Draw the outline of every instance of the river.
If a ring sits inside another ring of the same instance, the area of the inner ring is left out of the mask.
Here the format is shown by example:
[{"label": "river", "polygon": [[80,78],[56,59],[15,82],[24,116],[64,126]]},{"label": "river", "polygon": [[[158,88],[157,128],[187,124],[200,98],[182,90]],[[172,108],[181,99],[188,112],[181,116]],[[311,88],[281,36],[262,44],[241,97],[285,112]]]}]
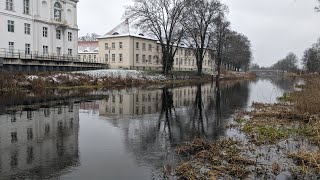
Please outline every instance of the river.
[{"label": "river", "polygon": [[272,79],[259,79],[252,81],[236,81],[222,82],[218,89],[215,84],[210,84],[176,87],[155,87],[133,88],[87,92],[80,99],[68,92],[50,99],[43,95],[38,98],[34,95],[14,96],[6,96],[0,97],[1,104],[0,127],[0,179],[74,179],[79,180],[96,179],[139,180],[162,179],[162,169],[164,165],[173,165],[180,160],[175,155],[175,147],[184,142],[190,141],[197,137],[205,137],[209,139],[215,139],[226,135],[225,125],[229,122],[237,111],[250,108],[252,102],[272,103],[286,91],[293,91],[296,80]]}]

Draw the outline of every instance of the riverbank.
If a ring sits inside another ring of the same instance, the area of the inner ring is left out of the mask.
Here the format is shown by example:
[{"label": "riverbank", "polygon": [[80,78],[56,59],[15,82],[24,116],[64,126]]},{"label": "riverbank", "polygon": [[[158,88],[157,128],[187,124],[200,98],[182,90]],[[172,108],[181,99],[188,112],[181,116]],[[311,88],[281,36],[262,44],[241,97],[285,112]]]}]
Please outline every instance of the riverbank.
[{"label": "riverbank", "polygon": [[228,130],[225,136],[213,141],[202,138],[184,144],[178,147],[176,151],[177,155],[181,158],[181,163],[174,168],[173,174],[182,179],[247,179],[315,179],[319,178],[320,170],[320,100],[320,76],[313,76],[304,79],[305,85],[297,87],[301,88],[294,92],[290,92],[279,98],[279,102],[272,104],[253,103],[250,111],[238,112],[230,123],[226,127]]},{"label": "riverbank", "polygon": [[[195,72],[174,72],[173,74],[165,76],[158,72],[127,70],[96,70],[92,71],[86,71],[63,73],[48,73],[26,74],[18,73],[20,74],[12,74],[8,72],[0,72],[0,91],[13,91],[28,90],[41,91],[45,89],[81,89],[90,88],[88,89],[97,88],[122,87],[133,87],[146,85],[167,84],[180,84],[203,83],[212,81],[212,76],[208,74],[203,74],[202,76],[198,76]],[[245,79],[256,78],[252,74],[246,73],[229,73],[222,76],[224,80]]]}]

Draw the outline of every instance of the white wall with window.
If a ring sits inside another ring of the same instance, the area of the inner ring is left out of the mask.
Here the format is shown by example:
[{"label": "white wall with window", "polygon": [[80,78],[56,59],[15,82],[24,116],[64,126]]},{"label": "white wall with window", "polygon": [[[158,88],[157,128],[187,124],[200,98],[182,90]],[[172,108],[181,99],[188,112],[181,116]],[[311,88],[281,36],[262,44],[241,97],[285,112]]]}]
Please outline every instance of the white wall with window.
[{"label": "white wall with window", "polygon": [[[28,49],[30,53],[37,52],[40,54],[43,53],[43,48],[44,46],[48,47],[48,54],[57,54],[57,49],[60,48],[60,55],[68,55],[72,51],[72,56],[77,57],[78,41],[77,10],[77,4],[78,0],[0,0],[0,50],[9,49],[9,42],[14,42],[14,51],[20,52],[24,52]],[[25,47],[28,43],[28,48]]]}]

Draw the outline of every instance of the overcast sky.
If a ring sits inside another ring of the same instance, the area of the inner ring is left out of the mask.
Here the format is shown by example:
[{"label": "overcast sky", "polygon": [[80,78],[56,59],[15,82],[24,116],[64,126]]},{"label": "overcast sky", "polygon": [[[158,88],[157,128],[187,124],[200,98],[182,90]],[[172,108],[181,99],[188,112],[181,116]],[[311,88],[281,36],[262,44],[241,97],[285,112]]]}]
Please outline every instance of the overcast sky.
[{"label": "overcast sky", "polygon": [[[316,4],[316,0],[221,0],[229,6],[230,11],[228,15],[233,30],[245,34],[251,40],[254,59],[259,65],[266,66],[271,65],[281,58],[285,57],[288,52],[295,52],[300,59],[304,50],[312,45],[320,36],[320,13],[315,13],[314,8]],[[93,32],[102,35],[106,33],[123,21],[122,16],[124,12],[125,6],[130,4],[132,0],[80,0],[78,4],[78,23],[80,30],[79,34],[82,35]]]}]

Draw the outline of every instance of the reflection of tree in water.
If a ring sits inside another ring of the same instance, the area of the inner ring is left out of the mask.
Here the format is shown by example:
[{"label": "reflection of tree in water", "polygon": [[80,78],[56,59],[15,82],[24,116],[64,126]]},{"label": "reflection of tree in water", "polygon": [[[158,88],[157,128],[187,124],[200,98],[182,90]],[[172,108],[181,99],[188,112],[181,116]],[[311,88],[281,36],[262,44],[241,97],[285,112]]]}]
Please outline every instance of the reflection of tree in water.
[{"label": "reflection of tree in water", "polygon": [[267,80],[268,80],[278,88],[284,91],[293,91],[294,89],[295,84],[300,81],[299,80],[299,79],[294,77],[290,78],[276,77],[267,77],[262,79]]},{"label": "reflection of tree in water", "polygon": [[[151,164],[157,169],[161,168],[163,164],[171,160],[170,155],[174,154],[175,146],[187,141],[191,141],[194,137],[206,137],[211,139],[224,134],[225,130],[223,126],[236,110],[246,107],[249,95],[248,82],[234,82],[232,83],[220,83],[214,92],[215,86],[211,85],[211,95],[209,92],[206,97],[204,95],[203,86],[197,85],[196,91],[193,103],[188,107],[174,107],[174,103],[172,89],[164,88],[162,90],[162,106],[159,118],[143,119],[128,122],[127,127],[124,127],[126,145],[129,151],[135,154],[139,162],[150,165]],[[206,104],[204,98],[210,99]],[[131,123],[136,123],[133,125],[128,125]]]}]

